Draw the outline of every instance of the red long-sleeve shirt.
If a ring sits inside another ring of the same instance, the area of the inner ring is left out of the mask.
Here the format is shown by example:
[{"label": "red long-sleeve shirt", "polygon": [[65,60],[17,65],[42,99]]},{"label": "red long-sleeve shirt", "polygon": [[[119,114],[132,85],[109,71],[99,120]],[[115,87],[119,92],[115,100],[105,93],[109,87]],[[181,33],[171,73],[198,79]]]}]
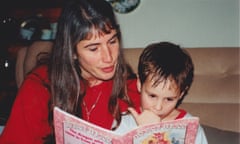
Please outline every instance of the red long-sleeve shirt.
[{"label": "red long-sleeve shirt", "polygon": [[[20,89],[17,95],[14,103],[12,109],[10,116],[2,133],[0,137],[0,144],[38,144],[43,143],[43,137],[46,137],[51,131],[48,121],[48,117],[49,113],[48,108],[48,103],[50,98],[50,94],[48,90],[44,85],[43,82],[49,83],[48,79],[47,70],[47,66],[41,66],[33,71],[33,73],[29,74]],[[98,86],[92,87],[87,89],[86,100],[90,106],[97,96],[93,93],[97,90],[101,89],[102,93],[101,98],[92,112],[90,116],[90,120],[91,122],[108,129],[110,129],[112,125],[113,121],[113,117],[109,114],[107,104],[108,106],[108,100],[112,85],[112,81],[104,82]],[[140,97],[136,87],[136,79],[128,81],[128,94],[137,108],[141,107],[140,106]],[[126,110],[128,106],[124,102],[120,101],[119,102],[122,111]],[[86,114],[83,107],[83,118],[86,118]]]}]

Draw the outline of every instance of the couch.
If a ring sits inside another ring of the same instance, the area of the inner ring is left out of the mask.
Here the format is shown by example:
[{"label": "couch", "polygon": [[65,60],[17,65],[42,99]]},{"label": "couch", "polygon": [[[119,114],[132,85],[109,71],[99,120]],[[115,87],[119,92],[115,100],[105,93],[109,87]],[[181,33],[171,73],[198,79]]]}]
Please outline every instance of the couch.
[{"label": "couch", "polygon": [[[200,122],[204,129],[206,133],[207,138],[210,144],[240,144],[240,90],[240,86],[239,82],[240,78],[239,58],[240,52],[240,47],[205,47],[203,48],[185,48],[190,54],[193,60],[195,67],[195,75],[194,80],[192,86],[181,107],[191,113],[191,114],[200,118]],[[134,72],[137,72],[138,57],[144,48],[124,48],[125,58],[132,68]],[[36,51],[40,51],[39,47],[47,47],[51,46],[51,42],[43,41],[39,41],[32,46]],[[35,54],[39,52],[34,52]]]},{"label": "couch", "polygon": [[[239,144],[240,142],[240,87],[239,83],[240,79],[240,67],[239,63],[240,53],[240,47],[210,47],[208,48],[185,48],[190,54],[193,60],[195,67],[195,75],[193,83],[191,88],[183,103],[180,107],[185,109],[193,115],[200,117],[200,122],[204,129],[208,140],[210,144]],[[132,48],[130,49],[124,49],[125,56],[128,63],[131,65],[134,72],[137,72],[138,57],[144,48]]]}]

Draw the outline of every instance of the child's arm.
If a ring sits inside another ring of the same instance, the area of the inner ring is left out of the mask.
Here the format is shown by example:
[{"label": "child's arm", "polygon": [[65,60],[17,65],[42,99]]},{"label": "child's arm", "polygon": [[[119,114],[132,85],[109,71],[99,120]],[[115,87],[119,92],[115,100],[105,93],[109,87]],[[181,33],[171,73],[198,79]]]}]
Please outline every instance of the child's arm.
[{"label": "child's arm", "polygon": [[128,108],[128,109],[133,116],[138,126],[139,125],[144,125],[152,123],[156,123],[161,121],[161,118],[157,115],[152,112],[153,111],[147,110],[143,110],[140,114],[138,113],[137,112],[134,108]]}]

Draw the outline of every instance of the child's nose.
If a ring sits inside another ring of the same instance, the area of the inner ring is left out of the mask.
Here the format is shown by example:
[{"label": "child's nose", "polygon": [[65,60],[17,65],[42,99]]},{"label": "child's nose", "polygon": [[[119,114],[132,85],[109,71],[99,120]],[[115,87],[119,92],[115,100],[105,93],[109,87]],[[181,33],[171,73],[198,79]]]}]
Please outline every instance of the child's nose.
[{"label": "child's nose", "polygon": [[162,100],[157,100],[155,105],[155,109],[159,111],[162,110]]}]

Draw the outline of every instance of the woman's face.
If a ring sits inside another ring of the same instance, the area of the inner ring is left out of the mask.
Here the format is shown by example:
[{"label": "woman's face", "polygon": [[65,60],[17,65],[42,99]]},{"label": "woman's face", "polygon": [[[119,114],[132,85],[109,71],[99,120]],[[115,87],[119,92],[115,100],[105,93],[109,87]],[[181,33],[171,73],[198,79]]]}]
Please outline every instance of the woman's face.
[{"label": "woman's face", "polygon": [[112,31],[108,34],[102,34],[104,33],[99,34],[98,31],[93,31],[93,33],[90,39],[83,40],[78,43],[76,53],[77,51],[76,57],[78,60],[80,65],[81,73],[82,77],[88,81],[91,86],[91,84],[93,85],[105,80],[109,80],[112,79],[115,73],[116,69],[117,61],[119,53],[119,40],[117,36],[117,31],[115,30],[110,30]]}]

